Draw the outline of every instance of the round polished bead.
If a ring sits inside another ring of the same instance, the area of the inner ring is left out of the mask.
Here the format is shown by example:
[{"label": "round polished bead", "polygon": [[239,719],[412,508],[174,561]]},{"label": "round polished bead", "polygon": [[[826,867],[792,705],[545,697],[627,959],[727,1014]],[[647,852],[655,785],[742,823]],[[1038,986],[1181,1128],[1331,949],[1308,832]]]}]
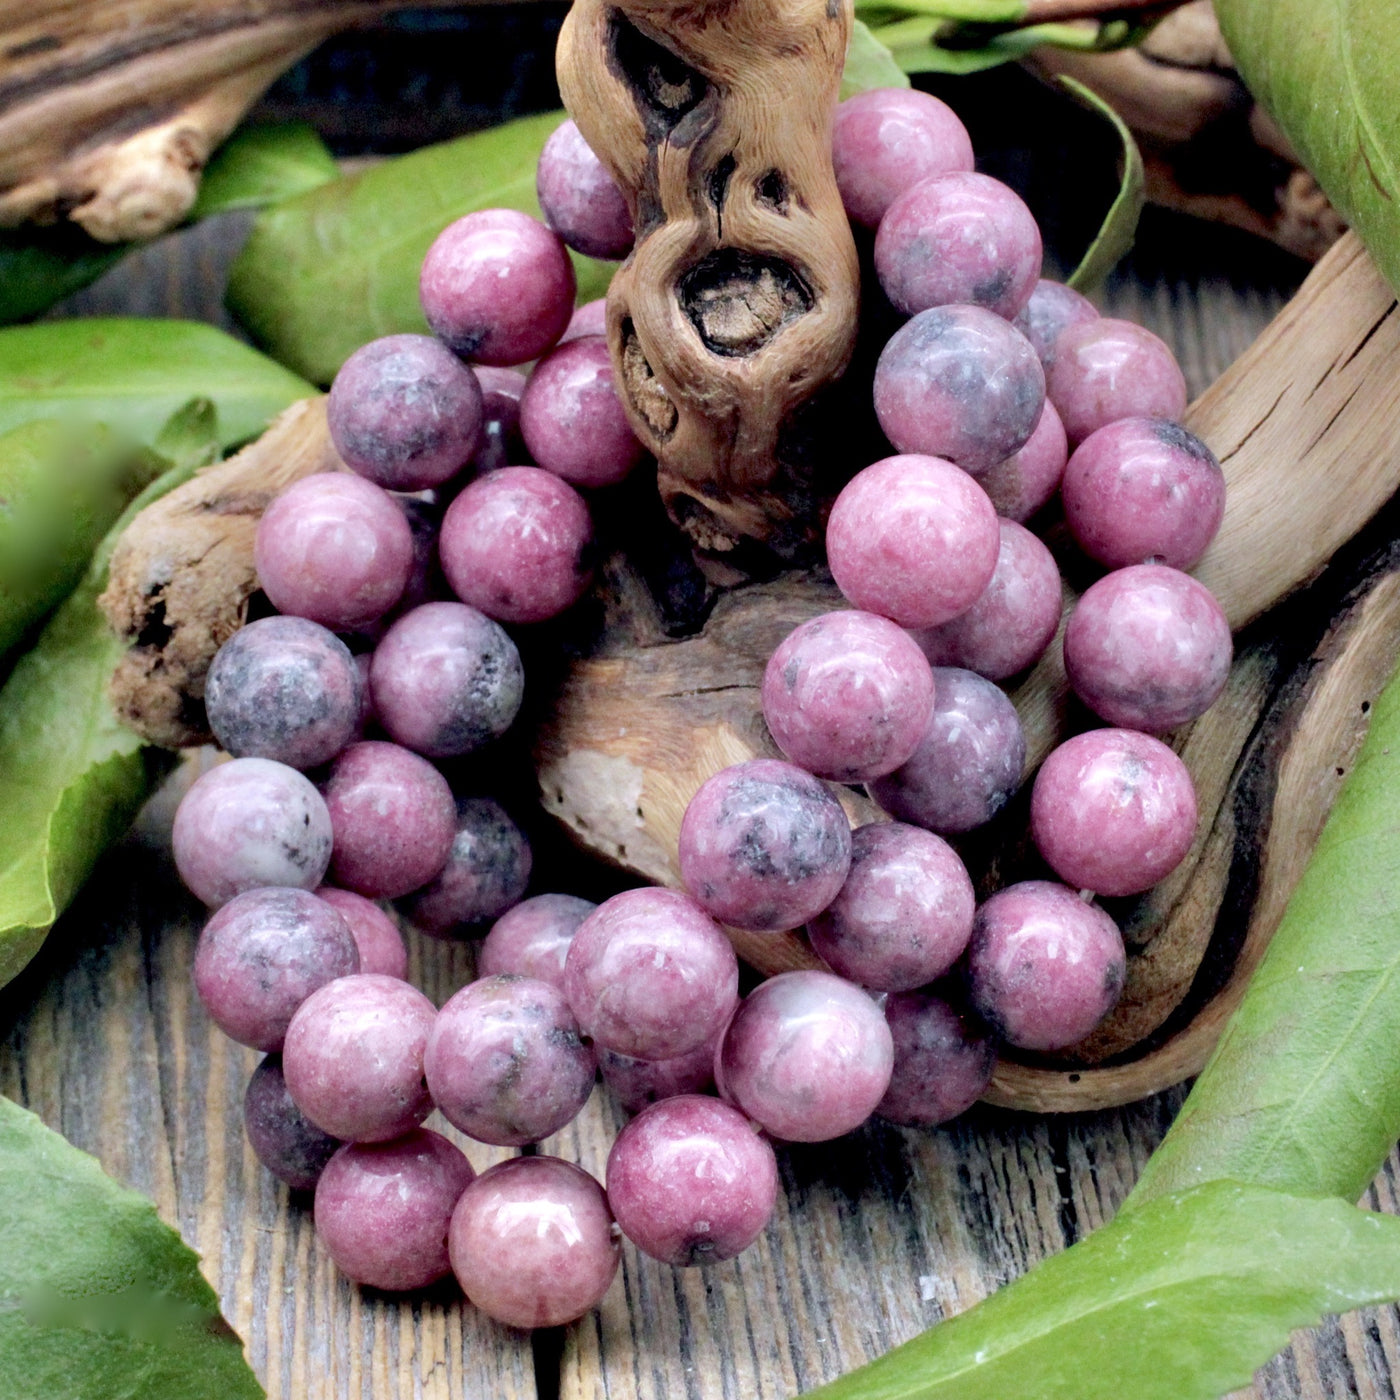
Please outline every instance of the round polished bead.
[{"label": "round polished bead", "polygon": [[1190,849],[1196,830],[1197,806],[1192,777],[1180,757],[1157,739],[1127,729],[1093,730],[1065,741],[1048,756],[1036,777],[1032,795],[1031,832],[1037,846],[1052,870],[1069,885],[1105,896],[1125,896],[1149,889],[1175,870]]},{"label": "round polished bead", "polygon": [[975,907],[972,882],[960,858],[941,838],[928,831],[901,823],[874,823],[853,832],[851,870],[834,903],[808,926],[813,949],[836,973],[874,991],[902,991],[925,985],[946,973],[962,953],[970,936]]},{"label": "round polished bead", "polygon": [[1085,901],[1064,885],[1043,881],[1028,881],[1002,889],[979,908],[968,952],[968,983],[973,1007],[1005,1041],[1019,1048],[1045,1052],[1063,1049],[1087,1037],[1117,1003],[1127,972],[1123,940],[1113,920],[1100,908]]},{"label": "round polished bead", "polygon": [[546,224],[575,250],[589,257],[611,260],[623,259],[632,248],[634,236],[631,217],[623,193],[571,119],[564,121],[547,140],[539,158],[536,181],[538,198]]},{"label": "round polished bead", "polygon": [[598,1060],[601,1077],[624,1110],[635,1113],[653,1103],[682,1094],[700,1094],[714,1086],[714,1063],[723,1029],[687,1054],[663,1060],[646,1061],[600,1048]]},{"label": "round polished bead", "polygon": [[843,809],[825,786],[805,771],[775,760],[756,759],[724,769],[703,784],[684,812],[679,839],[679,865],[684,886],[713,918],[740,928],[771,931],[800,927],[833,901],[846,877],[850,859],[850,828]]},{"label": "round polished bead", "polygon": [[477,472],[484,473],[526,461],[524,445],[519,432],[520,403],[527,381],[525,374],[516,369],[479,365],[472,367],[483,397],[483,424],[471,465]]},{"label": "round polished bead", "polygon": [[1050,501],[1060,484],[1068,457],[1068,446],[1063,426],[1053,405],[1047,400],[1031,437],[1017,452],[979,475],[978,483],[986,492],[999,516],[1024,524]]},{"label": "round polished bead", "polygon": [[764,716],[774,740],[789,760],[819,777],[844,782],[864,781],[888,773],[906,761],[919,743],[933,705],[933,678],[927,662],[907,633],[884,617],[857,611],[837,611],[801,623],[778,647],[767,664],[761,690]]},{"label": "round polished bead", "polygon": [[264,1058],[253,1072],[244,1096],[244,1124],[249,1143],[258,1159],[270,1172],[294,1191],[309,1191],[314,1188],[327,1163],[342,1144],[310,1122],[293,1101],[287,1089],[279,1056],[274,1054]]},{"label": "round polished bead", "polygon": [[735,1257],[756,1239],[772,1217],[779,1187],[776,1159],[772,1147],[739,1111],[713,1098],[685,1094],[651,1105],[624,1127],[610,1150],[606,1173],[608,1201],[621,1230],[645,1255],[679,1267],[710,1264]]},{"label": "round polished bead", "polygon": [[1048,279],[1039,279],[1026,304],[1012,322],[1032,344],[1043,364],[1048,366],[1053,358],[1060,335],[1070,326],[1098,319],[1100,313],[1088,299],[1068,286]]},{"label": "round polished bead", "polygon": [[395,922],[377,903],[351,891],[331,886],[323,886],[314,893],[344,917],[354,938],[360,958],[359,972],[379,974],[406,980],[408,973],[408,955],[402,936]]},{"label": "round polished bead", "polygon": [[579,305],[575,310],[568,327],[560,340],[560,344],[586,336],[606,336],[606,297],[601,297]]},{"label": "round polished bead", "polygon": [[884,1012],[894,1040],[894,1065],[889,1088],[875,1111],[882,1119],[904,1126],[929,1128],[958,1117],[982,1096],[991,1081],[997,1058],[995,1042],[981,1022],[933,991],[918,990],[892,994],[885,1001]]},{"label": "round polished bead", "polygon": [[621,1252],[604,1189],[585,1170],[558,1158],[540,1155],[509,1160],[489,1169],[465,1189],[452,1216],[449,1239],[452,1268],[469,1301],[494,1320],[516,1328],[557,1327],[573,1321],[599,1304],[617,1272]]},{"label": "round polished bead", "polygon": [[483,977],[511,973],[544,981],[562,989],[567,953],[578,927],[598,906],[593,902],[572,895],[549,893],[523,900],[498,918],[482,941],[477,960],[478,974]]},{"label": "round polished bead", "polygon": [[1073,689],[1089,708],[1112,725],[1154,733],[1166,732],[1204,713],[1221,693],[1228,678],[1233,652],[1229,623],[1211,591],[1185,573],[1162,565],[1144,564],[1118,570],[1095,582],[1080,599],[1070,617],[1064,637],[1064,661]]},{"label": "round polished bead", "polygon": [[935,709],[919,747],[904,767],[868,786],[871,795],[881,808],[897,819],[943,834],[966,832],[984,824],[999,812],[1019,786],[1026,755],[1025,737],[1015,708],[1000,687],[968,670],[956,668],[935,668]]},{"label": "round polished bead", "polygon": [[904,628],[934,627],[966,611],[987,587],[995,570],[1000,544],[997,517],[989,499],[973,479],[947,461],[915,454],[885,458],[860,472],[841,490],[829,517],[826,539],[829,564],[837,585],[855,607],[887,618]]},{"label": "round polished bead", "polygon": [[782,973],[762,983],[742,1001],[725,1033],[717,1060],[717,1076],[723,1095],[775,1137],[787,1141],[818,1142],[841,1136],[865,1123],[889,1087],[894,1043],[880,1007],[866,992],[837,976],[816,970]]}]

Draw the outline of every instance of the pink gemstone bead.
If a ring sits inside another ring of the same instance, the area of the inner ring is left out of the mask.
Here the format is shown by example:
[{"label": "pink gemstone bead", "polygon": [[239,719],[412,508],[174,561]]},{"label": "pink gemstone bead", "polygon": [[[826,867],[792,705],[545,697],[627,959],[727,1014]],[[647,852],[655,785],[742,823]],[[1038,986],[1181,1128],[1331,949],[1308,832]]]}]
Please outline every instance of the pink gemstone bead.
[{"label": "pink gemstone bead", "polygon": [[1091,558],[1113,569],[1152,560],[1186,571],[1199,561],[1220,527],[1225,507],[1225,480],[1217,459],[1201,440],[1180,425],[1163,419],[1127,418],[1107,425],[1088,436],[1069,460],[1061,488],[1067,523],[1077,542]]},{"label": "pink gemstone bead", "polygon": [[1067,327],[1057,340],[1054,357],[1047,370],[1047,391],[1062,418],[1071,446],[1076,446],[1100,428],[1128,416],[1179,420],[1187,405],[1187,390],[1183,374],[1167,344],[1140,325],[1116,319],[1098,318]]},{"label": "pink gemstone bead", "polygon": [[450,1222],[450,1251],[453,1270],[469,1301],[494,1320],[516,1328],[556,1327],[571,1322],[600,1304],[616,1273],[621,1253],[606,1196],[598,1182],[581,1168],[555,1157],[533,1156],[505,1161],[485,1172],[464,1191]]},{"label": "pink gemstone bead", "polygon": [[857,608],[884,616],[904,628],[934,627],[968,610],[994,575],[1000,544],[997,516],[984,491],[962,470],[938,458],[904,455],[883,459],[857,474],[840,492],[827,523],[826,542],[830,569],[841,591]]},{"label": "pink gemstone bead", "polygon": [[358,954],[348,926],[338,914],[307,891],[267,887],[248,891],[229,901],[211,917],[200,935],[194,960],[193,981],[201,1002],[220,1029],[236,1042],[265,1051],[280,1051],[296,1009],[315,991],[358,970]]},{"label": "pink gemstone bead", "polygon": [[624,1127],[609,1153],[606,1177],[609,1204],[621,1230],[645,1255],[679,1267],[708,1264],[734,1258],[758,1237],[773,1214],[778,1192],[777,1162],[772,1148],[741,1113],[713,1098],[686,1094],[651,1105]]},{"label": "pink gemstone bead", "polygon": [[999,516],[1024,524],[1050,501],[1061,483],[1068,455],[1067,437],[1057,411],[1047,398],[1038,422],[1030,438],[1017,452],[979,475],[978,483],[986,492]]},{"label": "pink gemstone bead", "polygon": [[1083,900],[1065,886],[1048,881],[1026,881],[1001,890],[979,908],[968,953],[968,982],[973,1007],[1011,1046],[1045,1052],[1063,1049],[1084,1039],[1112,1010],[1122,991],[1127,968],[1123,940],[1113,920],[1102,909]]},{"label": "pink gemstone bead", "polygon": [[519,364],[541,355],[560,338],[572,314],[576,286],[573,268],[561,240],[537,220],[515,210],[499,209],[471,213],[449,225],[427,250],[420,276],[420,301],[431,329],[452,351],[464,359],[501,367]]},{"label": "pink gemstone bead", "polygon": [[882,288],[895,307],[908,314],[953,304],[981,306],[1010,320],[1027,304],[1039,276],[1043,254],[1040,230],[1028,207],[1008,186],[986,175],[960,171],[925,178],[895,199],[881,220],[874,247],[875,268]]},{"label": "pink gemstone bead", "polygon": [[1062,591],[1059,571],[1049,550],[1034,534],[1010,520],[1000,522],[1000,548],[995,573],[985,590],[967,611],[940,627],[915,633],[918,644],[933,666],[959,666],[996,681],[1016,675],[1037,661],[1056,635],[1062,611]]},{"label": "pink gemstone bead", "polygon": [[606,297],[584,303],[577,307],[564,334],[561,338],[560,344],[587,336],[606,336]]},{"label": "pink gemstone bead", "polygon": [[634,237],[631,217],[623,193],[571,120],[564,121],[546,141],[537,166],[537,192],[545,221],[568,245],[586,256],[611,260],[623,259],[632,248]]},{"label": "pink gemstone bead", "polygon": [[603,1079],[624,1110],[635,1114],[650,1104],[682,1094],[699,1094],[713,1087],[715,1057],[721,1038],[722,1030],[693,1050],[683,1055],[656,1061],[641,1060],[604,1049],[598,1055],[599,1068]]},{"label": "pink gemstone bead", "polygon": [[483,395],[483,424],[471,465],[481,474],[526,460],[524,445],[519,432],[520,403],[527,381],[525,374],[515,369],[481,365],[472,367]]},{"label": "pink gemstone bead", "polygon": [[952,305],[920,312],[890,338],[877,362],[873,386],[875,411],[882,429],[897,451],[942,457],[978,477],[1028,444],[1041,415],[1045,397],[1044,372],[1031,344],[1004,319],[978,306]]},{"label": "pink gemstone bead", "polygon": [[1066,285],[1042,278],[1037,283],[1026,305],[1015,318],[1014,325],[1030,340],[1043,364],[1048,366],[1053,357],[1058,340],[1063,331],[1070,326],[1098,319],[1100,314],[1091,301]]},{"label": "pink gemstone bead", "polygon": [[808,932],[815,952],[839,975],[875,991],[902,991],[922,986],[945,974],[963,952],[970,936],[975,909],[974,886],[960,858],[944,840],[923,829],[900,823],[878,823],[860,827],[853,833],[851,872],[833,904],[810,924]]},{"label": "pink gemstone bead", "polygon": [[1194,719],[1210,707],[1226,685],[1233,654],[1230,625],[1211,591],[1186,574],[1163,565],[1143,564],[1115,571],[1095,583],[1082,596],[1071,615],[1064,637],[1065,666],[1076,693],[1098,716],[1119,727],[1161,733]]},{"label": "pink gemstone bead", "polygon": [[732,1012],[738,1000],[738,967],[733,948],[724,932],[687,894],[667,889],[647,888],[626,891],[604,902],[578,928],[567,955],[563,988],[583,1033],[603,1047],[637,1058],[662,1060],[685,1054],[713,1037]]},{"label": "pink gemstone bead", "polygon": [[327,401],[327,425],[338,453],[350,468],[387,490],[413,492],[443,485],[467,464],[477,447],[483,419],[482,391],[472,371],[439,341],[425,335],[400,334],[373,341],[353,353],[337,373]]},{"label": "pink gemstone bead", "polygon": [[393,898],[407,893],[430,881],[443,868],[452,847],[457,812],[446,779],[424,759],[396,745],[378,741],[364,741],[348,748],[333,765],[324,793],[334,835],[332,870],[340,885],[372,898]]},{"label": "pink gemstone bead", "polygon": [[578,601],[593,577],[593,526],[588,507],[578,492],[554,474],[534,467],[507,467],[477,479],[458,495],[444,516],[439,546],[444,573],[457,596],[489,617],[510,624],[536,623],[558,615]]},{"label": "pink gemstone bead", "polygon": [[726,768],[703,784],[684,812],[679,841],[679,865],[685,887],[712,917],[740,928],[769,931],[800,927],[832,902],[846,878],[850,859],[850,829],[845,813],[827,788],[805,771],[775,760],[757,759]]},{"label": "pink gemstone bead", "polygon": [[893,1039],[879,1006],[865,991],[838,977],[818,970],[783,973],[760,984],[740,1005],[724,1036],[717,1061],[717,1077],[725,1096],[774,1136],[785,1141],[816,1142],[839,1137],[859,1127],[872,1113],[888,1088],[893,1064]]},{"label": "pink gemstone bead", "polygon": [[344,917],[354,938],[360,957],[360,971],[406,980],[408,973],[408,956],[402,935],[392,918],[376,903],[354,892],[331,886],[323,886],[314,893]]},{"label": "pink gemstone bead", "polygon": [[490,1144],[517,1146],[537,1142],[566,1126],[580,1112],[592,1091],[597,1069],[595,1052],[581,1041],[578,1025],[562,993],[548,983],[512,975],[483,978],[458,991],[442,1008],[433,1025],[424,1056],[424,1072],[430,1096],[448,1121],[471,1137]]},{"label": "pink gemstone bead", "polygon": [[186,887],[209,907],[219,907],[240,893],[269,885],[312,890],[321,882],[331,857],[332,823],[325,802],[310,781],[295,769],[268,759],[251,757],[220,764],[200,776],[179,803],[174,820],[172,837],[175,866]]},{"label": "pink gemstone bead", "polygon": [[480,977],[511,973],[542,980],[562,989],[565,965],[568,949],[579,926],[597,907],[593,902],[570,895],[550,893],[524,900],[505,913],[493,925],[478,951],[477,968]]},{"label": "pink gemstone bead", "polygon": [[368,480],[348,473],[319,473],[293,483],[270,503],[260,520],[255,534],[254,555],[259,584],[278,611],[312,619],[331,630],[354,631],[375,622],[399,600],[408,582],[414,559],[413,536],[403,511],[391,496]]},{"label": "pink gemstone bead", "polygon": [[640,462],[646,453],[631,428],[615,388],[612,361],[605,338],[585,336],[566,343],[541,360],[530,377],[521,405],[521,432],[535,463],[575,486],[595,488],[621,482]]},{"label": "pink gemstone bead", "polygon": [[347,1141],[388,1141],[418,1126],[433,1108],[424,1083],[424,1049],[437,1012],[425,994],[399,978],[360,973],[328,983],[304,1001],[291,1022],[283,1049],[283,1068],[290,1093],[309,1120],[328,1133]]},{"label": "pink gemstone bead", "polygon": [[910,88],[885,88],[862,91],[837,105],[832,142],[832,156],[837,182],[847,215],[854,222],[875,230],[891,203],[913,185],[931,176],[974,169],[974,152],[967,131],[952,109],[939,99]]},{"label": "pink gemstone bead", "polygon": [[253,1072],[246,1089],[244,1101],[244,1126],[250,1145],[263,1166],[293,1191],[309,1191],[314,1188],[327,1163],[342,1144],[310,1123],[295,1104],[287,1090],[279,1057],[274,1054],[264,1058]]},{"label": "pink gemstone bead", "polygon": [[390,1291],[410,1291],[426,1287],[450,1272],[447,1240],[454,1207],[475,1175],[465,1155],[439,1134],[419,1128],[391,1142],[346,1145],[330,1161],[317,1184],[314,1213],[317,1236],[339,1270],[356,1283]]},{"label": "pink gemstone bead", "polygon": [[935,708],[915,755],[898,771],[869,785],[870,796],[892,817],[943,834],[961,833],[981,826],[998,813],[1019,786],[1027,747],[1017,712],[1004,692],[993,683],[963,668],[936,668],[935,673]]},{"label": "pink gemstone bead", "polygon": [[778,647],[768,662],[762,686],[763,715],[777,745],[792,762],[821,777],[848,783],[882,776],[904,763],[917,747],[933,706],[933,678],[927,662],[907,633],[886,618],[860,611],[837,611],[801,623]]},{"label": "pink gemstone bead", "polygon": [[902,1126],[929,1128],[960,1116],[982,1096],[991,1081],[997,1058],[995,1043],[980,1022],[933,991],[911,991],[889,995],[883,1008],[894,1042],[894,1066],[889,1088],[875,1111],[880,1117]]},{"label": "pink gemstone bead", "polygon": [[1197,806],[1191,775],[1180,758],[1161,741],[1128,729],[1094,730],[1067,740],[1048,756],[1037,775],[1032,795],[1031,831],[1041,855],[1066,884],[1105,896],[1124,896],[1150,889],[1177,867],[1190,849],[1196,830]]}]

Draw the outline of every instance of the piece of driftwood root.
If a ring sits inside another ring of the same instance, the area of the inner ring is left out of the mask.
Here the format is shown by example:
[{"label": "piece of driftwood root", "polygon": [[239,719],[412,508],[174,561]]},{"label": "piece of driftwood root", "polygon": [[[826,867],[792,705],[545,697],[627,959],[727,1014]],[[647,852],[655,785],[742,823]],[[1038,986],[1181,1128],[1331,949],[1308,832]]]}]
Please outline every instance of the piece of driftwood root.
[{"label": "piece of driftwood root", "polygon": [[637,234],[634,250],[612,281],[607,304],[608,335],[623,400],[636,433],[658,458],[660,489],[673,518],[703,550],[724,553],[748,538],[792,547],[812,538],[817,523],[810,485],[782,457],[800,407],[844,369],[852,353],[857,319],[859,274],[855,247],[830,164],[830,131],[851,25],[851,0],[735,0],[702,7],[676,0],[576,0],[561,32],[557,63],[562,94],[575,122],[628,197]]}]

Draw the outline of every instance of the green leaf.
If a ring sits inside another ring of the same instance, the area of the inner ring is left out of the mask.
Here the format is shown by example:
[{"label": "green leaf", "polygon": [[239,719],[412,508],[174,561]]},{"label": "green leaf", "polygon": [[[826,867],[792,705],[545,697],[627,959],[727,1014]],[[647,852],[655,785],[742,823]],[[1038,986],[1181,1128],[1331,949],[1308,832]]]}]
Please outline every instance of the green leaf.
[{"label": "green leaf", "polygon": [[1370,731],[1248,992],[1179,1115],[1129,1199],[1130,1207],[1201,1181],[1229,1177],[1293,1191],[1355,1200],[1371,1181],[1400,1133],[1400,1073],[1396,1073],[1400,1019],[1400,678],[1393,678],[1374,706]]},{"label": "green leaf", "polygon": [[857,15],[884,10],[893,7],[907,14],[927,15],[942,20],[994,24],[1017,24],[1024,18],[1029,8],[1026,0],[857,0],[855,11]]},{"label": "green leaf", "polygon": [[1112,105],[1077,79],[1062,74],[1058,81],[1080,104],[1098,113],[1112,123],[1122,144],[1122,169],[1119,190],[1096,236],[1068,281],[1068,285],[1080,291],[1092,290],[1101,283],[1133,245],[1140,216],[1146,201],[1144,165],[1141,154],[1131,130]]},{"label": "green leaf", "polygon": [[[228,304],[257,340],[277,359],[317,383],[328,384],[345,358],[365,342],[387,334],[427,329],[418,301],[419,268],[430,243],[447,224],[471,211],[509,206],[538,216],[534,169],[545,141],[564,117],[556,112],[526,118],[379,164],[263,211],[231,273]],[[580,302],[603,295],[616,265],[575,256]]]},{"label": "green leaf", "polygon": [[84,1400],[261,1400],[263,1392],[243,1357],[241,1343],[220,1314],[217,1297],[197,1269],[198,1257],[157,1215],[151,1202],[106,1177],[98,1164],[11,1101],[0,1096],[0,1256],[0,1396]]},{"label": "green leaf", "polygon": [[842,101],[859,92],[880,88],[910,86],[909,78],[895,61],[889,49],[876,38],[865,23],[856,18],[853,25],[844,66],[839,96]]},{"label": "green leaf", "polygon": [[221,446],[227,448],[252,438],[284,407],[315,392],[313,387],[251,348],[208,325],[184,321],[113,318],[62,320],[0,330],[0,432],[41,417],[99,421],[139,442],[150,443],[168,417],[195,396],[207,395],[217,406]]},{"label": "green leaf", "polygon": [[258,208],[311,190],[338,178],[338,168],[329,150],[314,129],[303,122],[246,126],[235,132],[213,156],[201,179],[198,195],[190,216],[193,220],[235,209]]},{"label": "green leaf", "polygon": [[1316,1324],[1324,1315],[1400,1297],[1400,1219],[1363,1212],[1343,1202],[1310,1200],[1236,1183],[1216,1182],[1189,1192],[1168,1196],[1118,1219],[952,1320],[940,1324],[884,1357],[813,1393],[810,1400],[1003,1400],[1016,1396],[1058,1400],[1212,1400],[1250,1381],[1253,1371],[1287,1344],[1290,1329]]},{"label": "green leaf", "polygon": [[1354,225],[1392,287],[1400,293],[1400,103],[1396,99],[1396,76],[1400,69],[1400,11],[1392,0],[1268,0],[1216,0],[1216,9],[1228,46],[1250,91],[1273,115],[1301,159],[1345,218]]},{"label": "green leaf", "polygon": [[[1062,24],[1047,24],[1028,26],[994,35],[985,42],[964,47],[934,41],[944,39],[945,19],[917,15],[876,29],[873,36],[889,47],[896,61],[908,73],[935,72],[956,75],[968,75],[1015,61],[1042,44],[1054,44],[1061,47],[1092,48],[1096,46],[1095,30]],[[900,9],[911,8],[900,0]]]},{"label": "green leaf", "polygon": [[57,229],[0,232],[0,326],[26,320],[42,314],[61,299],[91,284],[125,255],[130,246],[100,244],[76,228],[69,226]]},{"label": "green leaf", "polygon": [[83,580],[52,617],[33,648],[19,659],[0,693],[0,921],[0,987],[12,979],[37,952],[58,914],[65,908],[106,847],[125,831],[162,767],[161,759],[144,751],[142,740],[119,723],[107,698],[108,683],[125,645],[110,631],[96,601],[105,584],[108,561],[115,539],[141,508],[192,475],[199,462],[193,454],[164,473],[131,502],[96,551]]}]

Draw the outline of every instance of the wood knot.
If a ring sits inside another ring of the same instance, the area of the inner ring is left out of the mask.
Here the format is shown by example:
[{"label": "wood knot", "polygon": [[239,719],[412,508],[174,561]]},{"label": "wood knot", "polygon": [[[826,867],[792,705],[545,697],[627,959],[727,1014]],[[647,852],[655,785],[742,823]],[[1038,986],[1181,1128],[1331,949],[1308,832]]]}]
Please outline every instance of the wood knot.
[{"label": "wood knot", "polygon": [[707,255],[680,277],[679,302],[709,351],[727,357],[749,356],[763,347],[785,326],[810,311],[815,301],[811,290],[788,262],[773,256],[725,246]]}]

